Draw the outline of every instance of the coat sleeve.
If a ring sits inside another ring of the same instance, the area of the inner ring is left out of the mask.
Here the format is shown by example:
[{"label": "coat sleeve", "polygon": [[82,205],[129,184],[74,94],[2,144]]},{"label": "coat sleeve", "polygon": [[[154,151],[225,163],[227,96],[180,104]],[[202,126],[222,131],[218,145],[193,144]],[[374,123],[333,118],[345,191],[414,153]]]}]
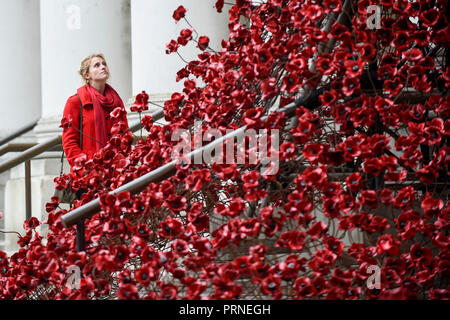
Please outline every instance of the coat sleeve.
[{"label": "coat sleeve", "polygon": [[68,161],[71,167],[74,165],[74,160],[79,156],[84,153],[80,147],[80,134],[79,130],[80,112],[80,104],[77,95],[70,97],[67,101],[64,109],[63,116],[68,119],[72,118],[72,123],[70,127],[64,130],[63,129],[62,140],[63,148],[66,155]]}]

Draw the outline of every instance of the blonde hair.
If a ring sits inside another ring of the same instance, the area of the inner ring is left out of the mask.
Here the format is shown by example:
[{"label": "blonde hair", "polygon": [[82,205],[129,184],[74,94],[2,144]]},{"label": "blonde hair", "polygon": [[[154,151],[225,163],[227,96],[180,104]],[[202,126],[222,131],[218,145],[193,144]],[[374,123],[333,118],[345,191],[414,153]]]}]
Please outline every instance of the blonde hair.
[{"label": "blonde hair", "polygon": [[89,72],[90,62],[91,59],[97,57],[102,58],[106,63],[106,60],[103,54],[101,53],[94,53],[96,54],[92,54],[83,59],[80,66],[78,70],[78,73],[81,75],[82,79],[86,84],[90,81],[86,79],[85,76]]}]

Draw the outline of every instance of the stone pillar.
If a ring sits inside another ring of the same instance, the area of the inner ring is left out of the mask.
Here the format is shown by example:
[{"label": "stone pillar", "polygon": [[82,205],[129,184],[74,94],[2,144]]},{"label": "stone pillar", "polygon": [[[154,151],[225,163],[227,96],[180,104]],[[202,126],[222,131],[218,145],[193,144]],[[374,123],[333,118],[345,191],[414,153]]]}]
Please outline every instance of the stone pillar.
[{"label": "stone pillar", "polygon": [[0,138],[11,133],[27,124],[39,119],[41,114],[41,93],[40,51],[39,12],[39,1],[31,0],[0,0],[0,10],[2,17],[0,21],[0,38],[3,46],[0,52],[0,68],[1,72],[0,83],[0,108],[1,112],[0,123]]},{"label": "stone pillar", "polygon": [[[161,100],[164,95],[166,100],[171,93],[182,90],[184,81],[176,82],[176,74],[185,64],[176,53],[166,55],[166,44],[173,39],[177,39],[181,30],[190,27],[183,19],[176,23],[172,16],[173,12],[179,5],[183,5],[187,10],[186,17],[189,22],[200,35],[207,35],[210,39],[210,47],[217,51],[221,50],[221,41],[228,38],[228,19],[227,6],[224,7],[223,12],[219,14],[214,7],[214,1],[208,0],[167,0],[156,3],[145,0],[131,0],[132,44],[133,96],[144,90],[149,93],[150,99]],[[200,51],[192,41],[186,47],[180,47],[179,51],[185,60],[189,61],[196,58]]]},{"label": "stone pillar", "polygon": [[[0,83],[0,108],[1,112],[0,123],[0,137],[3,137],[30,123],[39,119],[41,115],[41,90],[40,47],[39,1],[29,0],[0,0],[0,10],[3,14],[0,20],[0,39],[2,43],[2,50],[0,50],[0,68],[1,72]],[[9,228],[6,216],[6,201],[5,197],[10,171],[0,174],[0,212],[5,213],[0,221],[0,229],[4,230]],[[0,234],[0,250],[4,248],[6,238],[5,234]],[[2,155],[0,161],[4,161],[15,154]]]}]

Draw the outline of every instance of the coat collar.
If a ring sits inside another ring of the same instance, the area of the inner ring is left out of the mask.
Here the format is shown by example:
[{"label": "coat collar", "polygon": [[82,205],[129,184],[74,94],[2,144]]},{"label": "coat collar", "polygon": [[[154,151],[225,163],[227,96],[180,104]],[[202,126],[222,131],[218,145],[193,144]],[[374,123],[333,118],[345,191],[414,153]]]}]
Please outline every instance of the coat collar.
[{"label": "coat collar", "polygon": [[87,106],[88,105],[92,105],[92,98],[89,92],[86,87],[86,85],[82,86],[83,87],[78,88],[77,93],[80,97],[83,107]]}]

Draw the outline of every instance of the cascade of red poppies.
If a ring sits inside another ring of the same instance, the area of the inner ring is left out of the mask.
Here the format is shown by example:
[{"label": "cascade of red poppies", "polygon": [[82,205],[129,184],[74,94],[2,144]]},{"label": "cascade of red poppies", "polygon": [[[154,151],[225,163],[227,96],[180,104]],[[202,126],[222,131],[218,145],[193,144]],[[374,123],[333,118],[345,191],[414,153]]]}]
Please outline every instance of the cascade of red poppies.
[{"label": "cascade of red poppies", "polygon": [[[27,233],[20,238],[21,249],[9,257],[0,251],[0,298],[17,299],[201,299],[440,299],[449,298],[449,210],[448,187],[450,110],[449,105],[448,1],[410,1],[269,0],[258,3],[247,0],[238,0],[229,9],[229,39],[222,41],[222,48],[211,48],[207,36],[197,34],[188,22],[176,40],[168,40],[166,53],[182,52],[184,46],[194,43],[199,49],[198,59],[190,62],[177,73],[177,81],[183,81],[185,87],[164,104],[165,126],[156,125],[148,114],[141,119],[148,136],[132,146],[132,133],[122,134],[119,122],[108,144],[91,159],[77,158],[74,172],[55,179],[55,185],[89,190],[73,206],[78,207],[100,196],[101,212],[86,220],[86,252],[76,252],[75,228],[62,228],[60,217],[68,211],[61,209],[56,197],[47,204],[48,220],[40,222],[33,218],[24,224]],[[125,192],[113,197],[108,192],[171,161],[171,153],[177,143],[170,138],[177,129],[186,129],[192,134],[217,128],[222,134],[244,125],[252,129],[280,130],[279,157],[278,171],[272,175],[262,174],[263,163],[249,161],[253,149],[246,149],[246,163],[180,164],[175,174],[135,195]],[[83,275],[77,288],[67,286],[69,268],[77,266]],[[374,13],[367,8],[375,4],[380,12],[380,28],[372,28],[368,22]],[[176,23],[185,23],[190,11],[180,6],[173,14]],[[133,107],[134,112],[146,110],[148,97],[143,91]],[[292,117],[275,111],[292,102],[299,105]],[[45,240],[35,229],[42,223],[48,224],[49,232]],[[218,11],[224,11],[224,0],[214,3]],[[63,127],[70,127],[70,119],[63,119]],[[198,119],[202,121],[200,128],[193,126]],[[77,171],[87,172],[81,178],[76,175]]]}]

